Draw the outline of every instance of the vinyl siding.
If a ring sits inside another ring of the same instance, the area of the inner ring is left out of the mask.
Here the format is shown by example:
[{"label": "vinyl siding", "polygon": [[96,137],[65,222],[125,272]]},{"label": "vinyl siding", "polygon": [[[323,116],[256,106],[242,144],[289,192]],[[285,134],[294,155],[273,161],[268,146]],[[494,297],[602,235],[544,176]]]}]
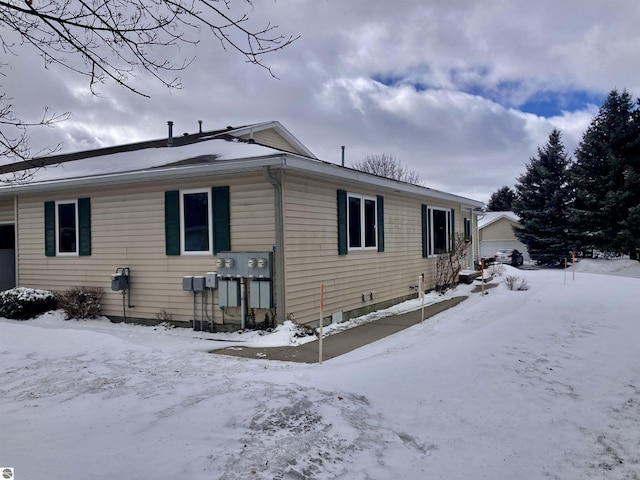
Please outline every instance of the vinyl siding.
[{"label": "vinyl siding", "polygon": [[[254,132],[252,137],[255,142],[259,144],[264,145],[285,151],[294,153],[305,154],[297,149],[292,145],[283,137],[273,129],[269,129],[256,132]],[[250,139],[252,136],[248,134],[240,137],[246,140]]]},{"label": "vinyl siding", "polygon": [[10,223],[14,222],[14,201],[12,197],[8,199],[0,199],[0,224],[5,223]]},{"label": "vinyl siding", "polygon": [[[330,185],[321,180],[302,177],[287,173],[284,183],[284,206],[287,306],[288,313],[298,322],[307,323],[318,319],[320,285],[324,284],[325,299],[324,304],[325,316],[341,310],[348,317],[348,312],[377,303],[400,298],[412,294],[410,286],[417,285],[417,276],[424,272],[428,288],[433,287],[435,259],[422,258],[421,203],[446,208],[456,208],[456,231],[462,231],[460,208],[453,204],[416,196],[410,197],[389,191],[374,190],[354,185]],[[384,195],[384,221],[385,251],[349,251],[347,255],[338,255],[337,228],[337,189],[344,189],[351,193],[373,196]],[[374,300],[362,301],[362,293],[374,293]]]},{"label": "vinyl siding", "polygon": [[[62,290],[75,286],[102,286],[106,292],[102,312],[107,315],[122,316],[122,294],[110,290],[110,277],[118,267],[129,267],[131,271],[131,303],[136,307],[127,311],[128,317],[153,319],[163,309],[172,314],[175,320],[184,321],[193,318],[193,298],[191,293],[182,291],[182,277],[186,275],[203,275],[207,272],[216,270],[215,257],[211,255],[167,256],[165,250],[164,209],[164,192],[168,190],[226,186],[230,186],[231,242],[232,250],[271,250],[274,241],[273,188],[258,175],[220,177],[188,181],[75,191],[71,194],[52,193],[34,196],[21,196],[19,203],[19,229],[20,247],[18,253],[19,270],[18,285],[53,290]],[[91,197],[91,230],[92,244],[91,257],[44,257],[44,201]],[[220,319],[220,312],[216,305],[215,315]],[[211,310],[210,298],[207,310]]]},{"label": "vinyl siding", "polygon": [[505,218],[502,218],[481,229],[481,240],[515,240],[516,238],[513,232],[512,226],[518,226],[518,223]]}]

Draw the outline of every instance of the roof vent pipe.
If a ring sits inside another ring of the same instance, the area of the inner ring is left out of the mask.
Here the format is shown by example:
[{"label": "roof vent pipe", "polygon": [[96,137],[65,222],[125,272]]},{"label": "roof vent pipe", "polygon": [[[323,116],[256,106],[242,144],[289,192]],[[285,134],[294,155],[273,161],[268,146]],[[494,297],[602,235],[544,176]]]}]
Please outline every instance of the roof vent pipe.
[{"label": "roof vent pipe", "polygon": [[202,133],[202,125],[203,121],[202,120],[198,120],[199,128],[199,133]]},{"label": "roof vent pipe", "polygon": [[167,122],[168,128],[168,137],[167,146],[172,146],[173,144],[173,121],[169,121]]},{"label": "roof vent pipe", "polygon": [[342,167],[346,166],[345,165],[345,146],[341,146],[342,154]]}]

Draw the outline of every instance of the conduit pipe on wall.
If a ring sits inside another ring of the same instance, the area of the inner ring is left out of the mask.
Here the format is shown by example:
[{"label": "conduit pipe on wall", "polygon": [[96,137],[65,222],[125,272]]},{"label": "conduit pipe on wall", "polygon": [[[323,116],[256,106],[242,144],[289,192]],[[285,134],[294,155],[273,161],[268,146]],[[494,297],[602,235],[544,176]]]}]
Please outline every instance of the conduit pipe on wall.
[{"label": "conduit pipe on wall", "polygon": [[279,180],[272,174],[270,165],[263,167],[263,177],[274,187],[275,229],[276,241],[274,254],[275,268],[276,304],[276,317],[277,323],[282,323],[286,320],[285,279],[284,244],[283,210],[282,193],[282,186]]}]

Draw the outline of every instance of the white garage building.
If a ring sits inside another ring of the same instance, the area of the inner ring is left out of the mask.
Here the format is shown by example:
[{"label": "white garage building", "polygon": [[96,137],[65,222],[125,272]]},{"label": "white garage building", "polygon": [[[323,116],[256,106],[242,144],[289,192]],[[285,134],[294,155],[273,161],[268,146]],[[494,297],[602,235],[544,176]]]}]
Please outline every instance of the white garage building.
[{"label": "white garage building", "polygon": [[519,217],[514,213],[510,211],[500,211],[498,212],[489,212],[479,215],[478,219],[479,253],[481,258],[493,257],[497,250],[505,248],[511,248],[519,250],[523,255],[525,261],[531,260],[525,245],[517,239],[513,231],[513,226],[519,226]]}]

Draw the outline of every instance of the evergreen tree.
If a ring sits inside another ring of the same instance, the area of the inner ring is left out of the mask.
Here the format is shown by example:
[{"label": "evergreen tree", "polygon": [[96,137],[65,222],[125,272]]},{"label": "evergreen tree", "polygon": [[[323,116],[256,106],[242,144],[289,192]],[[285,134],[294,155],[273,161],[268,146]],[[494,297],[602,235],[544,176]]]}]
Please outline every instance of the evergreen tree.
[{"label": "evergreen tree", "polygon": [[526,172],[519,177],[515,186],[516,196],[512,210],[520,216],[522,227],[514,228],[515,236],[526,245],[531,258],[539,264],[550,265],[564,262],[573,246],[569,236],[569,221],[567,212],[569,207],[568,168],[569,161],[561,140],[561,133],[555,129],[549,136],[548,143],[542,148],[538,148],[537,158],[532,158],[527,165]]},{"label": "evergreen tree", "polygon": [[515,192],[511,188],[507,186],[503,186],[492,194],[487,205],[487,210],[496,212],[497,211],[511,211],[513,202],[515,198]]},{"label": "evergreen tree", "polygon": [[640,245],[640,146],[640,115],[638,111],[638,102],[633,102],[630,95],[626,90],[621,93],[613,89],[585,133],[576,153],[576,160],[570,171],[571,181],[575,197],[573,216],[573,223],[576,231],[580,232],[580,240],[583,245],[616,252],[629,253],[632,258],[637,258],[637,250]]}]

